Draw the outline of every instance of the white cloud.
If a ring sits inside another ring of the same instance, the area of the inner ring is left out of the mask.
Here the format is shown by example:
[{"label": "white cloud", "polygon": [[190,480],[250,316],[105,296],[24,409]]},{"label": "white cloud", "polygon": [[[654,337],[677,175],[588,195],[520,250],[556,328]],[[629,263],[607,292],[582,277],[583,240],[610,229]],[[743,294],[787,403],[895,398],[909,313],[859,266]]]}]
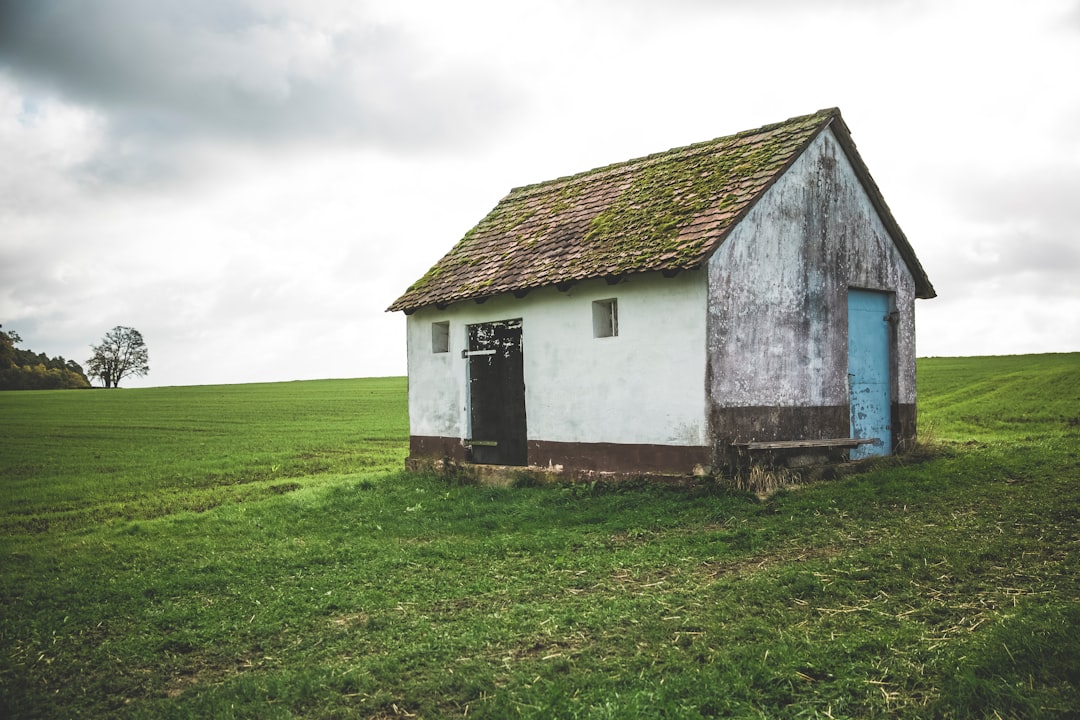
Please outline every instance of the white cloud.
[{"label": "white cloud", "polygon": [[495,83],[484,68],[433,56],[402,28],[369,20],[355,3],[336,3],[332,7],[276,6],[242,1],[129,3],[116,0],[93,0],[72,4],[11,3],[0,29],[0,64],[6,64],[30,92],[56,92],[101,115],[108,133],[108,144],[87,160],[84,170],[96,181],[137,185],[176,173],[198,172],[198,164],[187,161],[194,142],[218,141],[264,148],[291,142],[349,142],[417,150],[476,140],[481,123],[492,126],[512,109],[512,91]]},{"label": "white cloud", "polygon": [[1025,4],[968,1],[864,3],[848,0],[740,2],[443,2],[245,0],[132,3],[109,0],[59,4],[6,2],[0,22],[0,323],[21,333],[27,347],[82,360],[104,332],[117,323],[140,328],[150,347],[152,373],[135,385],[224,382],[404,373],[403,319],[382,311],[511,188],[838,105],[861,152],[940,294],[919,306],[919,349],[924,355],[1080,349],[1080,337],[1066,328],[1078,307],[1077,195],[1080,191],[1080,104],[1070,70],[1080,65],[1080,14],[1074,1]]}]

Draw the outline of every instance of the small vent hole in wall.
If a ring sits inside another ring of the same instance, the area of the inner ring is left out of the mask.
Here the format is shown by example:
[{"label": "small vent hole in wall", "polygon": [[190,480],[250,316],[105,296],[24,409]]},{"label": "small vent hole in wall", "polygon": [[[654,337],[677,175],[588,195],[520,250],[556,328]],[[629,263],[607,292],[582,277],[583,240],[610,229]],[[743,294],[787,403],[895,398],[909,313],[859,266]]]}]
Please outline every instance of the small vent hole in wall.
[{"label": "small vent hole in wall", "polygon": [[618,335],[618,323],[617,300],[613,299],[600,300],[592,302],[593,320],[594,338],[613,337]]},{"label": "small vent hole in wall", "polygon": [[449,321],[432,322],[432,353],[445,353],[449,351]]}]

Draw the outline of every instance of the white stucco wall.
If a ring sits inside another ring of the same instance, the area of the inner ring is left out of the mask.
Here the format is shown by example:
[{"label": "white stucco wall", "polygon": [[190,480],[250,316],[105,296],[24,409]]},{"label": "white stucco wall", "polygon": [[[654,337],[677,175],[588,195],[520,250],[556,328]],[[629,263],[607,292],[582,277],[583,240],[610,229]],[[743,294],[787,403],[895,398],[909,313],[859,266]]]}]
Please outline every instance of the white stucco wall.
[{"label": "white stucco wall", "polygon": [[[467,361],[461,356],[466,344],[466,325],[521,317],[528,439],[532,440],[687,445],[706,445],[705,365],[706,290],[703,272],[688,272],[669,279],[654,273],[631,276],[613,287],[600,280],[581,283],[562,293],[553,288],[537,289],[521,299],[506,294],[479,304],[469,301],[454,304],[444,310],[423,308],[407,318],[410,424],[412,435],[463,438],[468,436]],[[618,300],[619,335],[606,338],[593,338],[592,302],[610,298]],[[446,354],[431,353],[431,323],[450,322],[450,350]]]},{"label": "white stucco wall", "polygon": [[709,262],[711,393],[714,402],[722,407],[846,405],[848,399],[846,298],[848,287],[894,292],[898,319],[895,355],[894,402],[915,402],[914,281],[831,129],[822,133],[744,218]]}]

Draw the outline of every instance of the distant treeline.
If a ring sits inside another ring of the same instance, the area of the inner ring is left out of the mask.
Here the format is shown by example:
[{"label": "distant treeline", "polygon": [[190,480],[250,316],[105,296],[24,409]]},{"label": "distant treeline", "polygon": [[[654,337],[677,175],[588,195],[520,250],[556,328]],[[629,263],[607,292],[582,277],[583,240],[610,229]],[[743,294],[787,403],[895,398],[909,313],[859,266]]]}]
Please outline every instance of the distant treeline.
[{"label": "distant treeline", "polygon": [[50,359],[44,354],[14,347],[22,339],[15,333],[0,330],[0,390],[74,389],[89,388],[90,384],[81,366],[74,361],[65,359],[61,355]]}]

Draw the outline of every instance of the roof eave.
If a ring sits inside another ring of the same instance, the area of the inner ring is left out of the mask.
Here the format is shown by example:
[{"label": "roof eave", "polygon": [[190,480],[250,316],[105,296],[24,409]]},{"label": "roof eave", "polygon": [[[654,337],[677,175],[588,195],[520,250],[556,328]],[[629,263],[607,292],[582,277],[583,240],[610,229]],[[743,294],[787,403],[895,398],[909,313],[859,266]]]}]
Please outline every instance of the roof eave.
[{"label": "roof eave", "polygon": [[667,264],[616,274],[592,274],[579,277],[568,277],[558,283],[543,283],[502,288],[495,291],[477,292],[434,298],[429,298],[422,302],[413,302],[408,299],[410,293],[406,293],[387,308],[386,312],[402,311],[408,316],[425,307],[435,307],[441,310],[452,304],[471,301],[481,303],[498,296],[512,294],[519,299],[532,292],[545,288],[566,285],[566,289],[578,283],[596,280],[604,280],[610,284],[615,284],[628,277],[659,272],[668,278],[682,272],[698,270],[705,264],[707,257],[702,258],[686,263]]}]

